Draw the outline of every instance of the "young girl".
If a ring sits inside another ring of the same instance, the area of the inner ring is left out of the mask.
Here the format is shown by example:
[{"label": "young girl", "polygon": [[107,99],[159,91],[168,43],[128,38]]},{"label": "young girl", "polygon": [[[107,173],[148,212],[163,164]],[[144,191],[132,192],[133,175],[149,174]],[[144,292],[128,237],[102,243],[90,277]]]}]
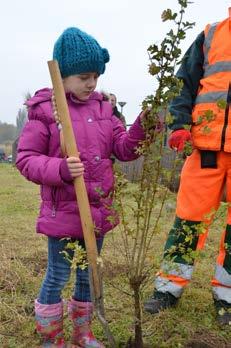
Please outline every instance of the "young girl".
[{"label": "young girl", "polygon": [[[103,99],[102,95],[94,91],[96,87],[98,78],[105,70],[105,65],[109,60],[109,55],[107,49],[102,48],[95,39],[77,28],[67,28],[54,44],[53,58],[58,61],[66,94],[68,105],[80,155],[80,159],[73,157],[67,158],[59,125],[59,121],[52,102],[52,90],[47,88],[37,91],[34,96],[26,102],[29,110],[28,119],[20,138],[16,164],[21,173],[29,180],[41,186],[41,197],[42,201],[39,216],[37,222],[37,232],[44,234],[48,237],[48,263],[46,275],[35,303],[36,327],[43,340],[43,347],[65,347],[63,329],[63,303],[61,297],[61,293],[70,276],[70,265],[60,252],[64,250],[68,241],[62,238],[68,237],[77,241],[84,247],[84,243],[79,213],[77,205],[73,183],[73,179],[79,176],[84,175],[94,223],[96,227],[97,246],[100,253],[104,235],[118,223],[118,218],[112,208],[113,174],[110,156],[114,154],[120,161],[129,161],[137,158],[136,149],[140,142],[145,136],[140,120],[145,116],[145,111],[138,117],[127,133],[120,120],[113,115],[111,104]],[[76,281],[72,299],[68,302],[68,311],[73,324],[72,343],[79,347],[103,348],[103,344],[97,341],[92,332],[90,327],[93,308],[90,295],[88,271],[77,268],[76,275]],[[115,219],[109,219],[114,213]]]}]

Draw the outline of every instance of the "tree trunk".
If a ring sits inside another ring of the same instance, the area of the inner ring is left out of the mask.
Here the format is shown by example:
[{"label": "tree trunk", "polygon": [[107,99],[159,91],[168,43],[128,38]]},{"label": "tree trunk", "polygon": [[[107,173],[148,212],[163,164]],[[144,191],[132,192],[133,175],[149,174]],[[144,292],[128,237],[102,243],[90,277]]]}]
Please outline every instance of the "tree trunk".
[{"label": "tree trunk", "polygon": [[135,314],[135,338],[134,347],[137,348],[143,348],[143,342],[142,327],[142,323],[141,318],[142,318],[141,314],[140,299],[140,287],[141,286],[137,285],[133,287],[134,295]]}]

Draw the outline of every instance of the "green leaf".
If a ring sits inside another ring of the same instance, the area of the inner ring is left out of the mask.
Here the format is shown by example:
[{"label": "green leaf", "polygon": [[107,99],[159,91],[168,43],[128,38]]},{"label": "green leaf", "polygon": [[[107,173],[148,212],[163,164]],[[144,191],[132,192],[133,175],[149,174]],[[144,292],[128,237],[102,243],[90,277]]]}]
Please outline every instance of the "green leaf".
[{"label": "green leaf", "polygon": [[225,100],[222,99],[217,101],[217,106],[221,109],[225,109],[226,108],[226,104],[227,104]]}]

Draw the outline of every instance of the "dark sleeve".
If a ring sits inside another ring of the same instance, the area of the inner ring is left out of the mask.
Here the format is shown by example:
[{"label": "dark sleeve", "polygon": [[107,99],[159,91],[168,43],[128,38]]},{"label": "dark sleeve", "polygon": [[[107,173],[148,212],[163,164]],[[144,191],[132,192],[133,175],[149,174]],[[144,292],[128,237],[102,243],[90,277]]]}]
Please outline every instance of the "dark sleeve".
[{"label": "dark sleeve", "polygon": [[168,127],[173,130],[184,128],[185,125],[191,125],[192,119],[191,115],[194,103],[196,97],[200,82],[204,72],[203,68],[204,60],[203,48],[204,38],[204,32],[201,32],[191,46],[189,48],[183,57],[181,65],[176,75],[179,79],[183,81],[183,87],[179,95],[175,98],[174,98],[170,104],[169,111],[173,118],[173,122]]}]

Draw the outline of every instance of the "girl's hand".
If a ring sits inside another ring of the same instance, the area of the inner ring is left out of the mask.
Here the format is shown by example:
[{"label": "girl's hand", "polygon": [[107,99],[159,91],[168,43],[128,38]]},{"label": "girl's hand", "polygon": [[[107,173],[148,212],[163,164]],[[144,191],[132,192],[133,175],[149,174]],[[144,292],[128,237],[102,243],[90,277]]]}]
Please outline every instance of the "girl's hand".
[{"label": "girl's hand", "polygon": [[141,121],[146,118],[149,113],[150,113],[151,109],[150,108],[146,108],[145,110],[141,112],[140,117]]},{"label": "girl's hand", "polygon": [[77,157],[68,157],[66,161],[67,161],[67,165],[72,178],[75,178],[80,176],[83,175],[84,171],[84,166],[80,159]]}]

